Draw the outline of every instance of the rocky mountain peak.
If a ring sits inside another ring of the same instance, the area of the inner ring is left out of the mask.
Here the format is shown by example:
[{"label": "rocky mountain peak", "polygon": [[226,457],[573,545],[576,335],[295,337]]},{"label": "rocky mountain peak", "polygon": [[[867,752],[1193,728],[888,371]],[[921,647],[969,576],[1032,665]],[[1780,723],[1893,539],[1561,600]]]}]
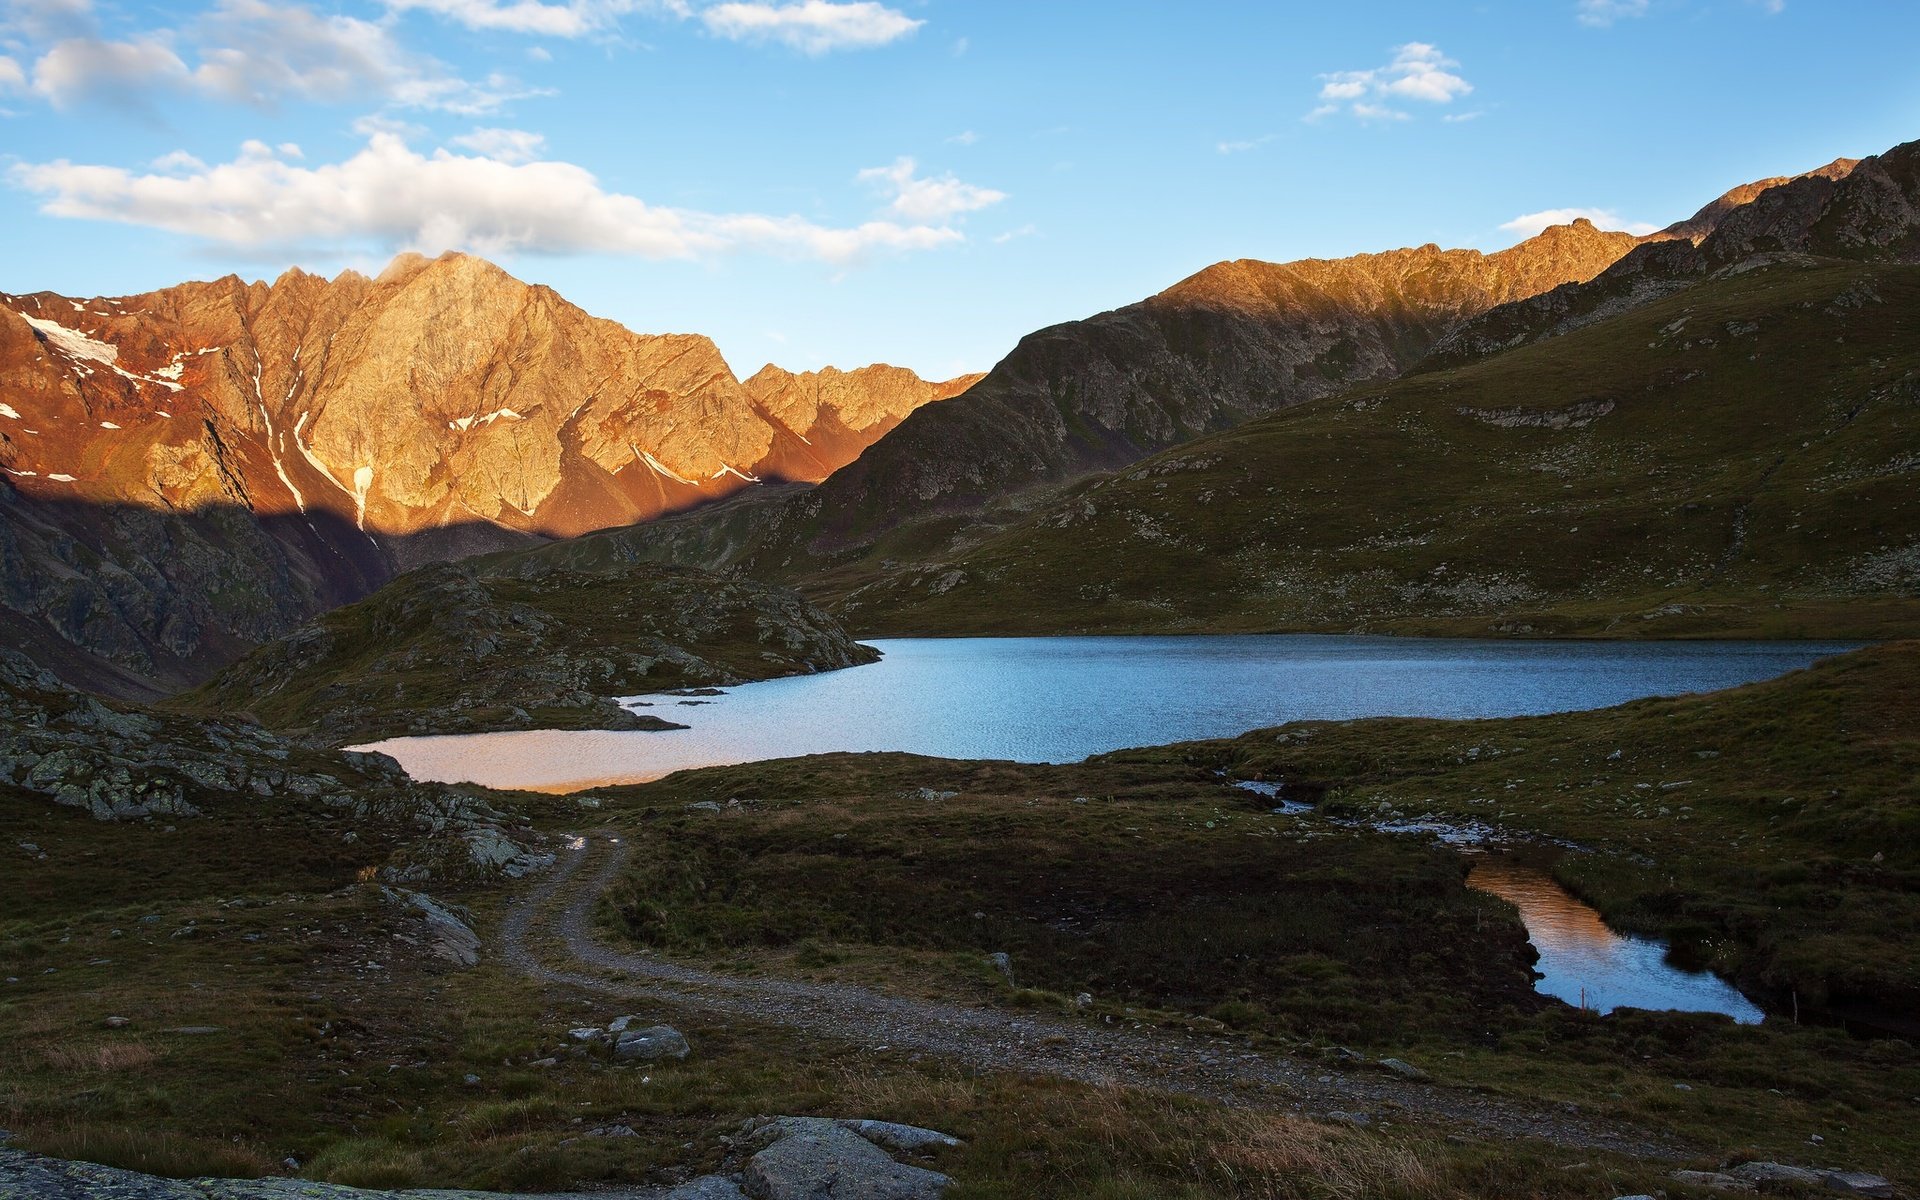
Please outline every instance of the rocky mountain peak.
[{"label": "rocky mountain peak", "polygon": [[[740,383],[712,340],[695,334],[645,335],[587,314],[548,288],[528,284],[476,255],[398,255],[374,280],[350,271],[329,280],[294,268],[270,283],[225,279],[121,298],[0,295],[0,470],[9,489],[9,527],[31,531],[0,547],[11,586],[1,601],[41,625],[40,634],[108,652],[132,671],[177,680],[173,666],[226,639],[213,632],[226,619],[181,598],[211,586],[265,589],[259,613],[227,628],[245,641],[279,634],[326,603],[353,598],[399,569],[494,548],[530,536],[567,536],[681,510],[769,479],[817,481],[849,461],[916,407],[959,391],[896,368],[794,374],[757,396]],[[56,568],[57,546],[76,538],[108,563],[128,556],[111,544],[144,523],[208,518],[266,529],[274,550],[225,533],[144,572],[134,585]]]}]

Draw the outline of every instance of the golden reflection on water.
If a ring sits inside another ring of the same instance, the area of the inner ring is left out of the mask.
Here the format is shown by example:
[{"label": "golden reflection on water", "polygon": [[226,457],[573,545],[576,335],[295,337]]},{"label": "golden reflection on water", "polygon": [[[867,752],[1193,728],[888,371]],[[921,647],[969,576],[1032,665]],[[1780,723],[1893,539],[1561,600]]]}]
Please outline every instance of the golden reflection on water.
[{"label": "golden reflection on water", "polygon": [[1566,891],[1547,872],[1498,857],[1476,861],[1467,878],[1468,886],[1511,902],[1519,911],[1532,943],[1538,952],[1536,990],[1601,1014],[1617,1008],[1722,1012],[1743,1023],[1759,1022],[1765,1015],[1732,986],[1711,973],[1681,971],[1666,960],[1665,947],[1655,941],[1623,935],[1607,927],[1598,913]]},{"label": "golden reflection on water", "polygon": [[1539,950],[1592,958],[1605,957],[1620,936],[1609,929],[1596,911],[1574,898],[1545,872],[1496,858],[1476,863],[1468,874],[1468,886],[1505,899],[1521,910],[1531,940]]}]

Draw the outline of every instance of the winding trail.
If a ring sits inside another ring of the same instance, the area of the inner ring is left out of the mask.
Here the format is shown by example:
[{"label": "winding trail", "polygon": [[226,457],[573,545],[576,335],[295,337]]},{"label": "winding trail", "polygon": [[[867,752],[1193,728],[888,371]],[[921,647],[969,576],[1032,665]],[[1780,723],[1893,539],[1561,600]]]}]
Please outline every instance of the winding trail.
[{"label": "winding trail", "polygon": [[571,986],[623,999],[655,1000],[815,1035],[826,1041],[936,1055],[981,1071],[1001,1071],[1185,1094],[1236,1105],[1328,1114],[1392,1115],[1462,1127],[1482,1136],[1534,1138],[1573,1150],[1600,1150],[1661,1161],[1690,1157],[1689,1149],[1659,1135],[1574,1112],[1376,1073],[1331,1070],[1322,1063],[1251,1051],[1236,1041],[1163,1028],[1110,1026],[1052,1016],[915,999],[844,984],[732,976],[609,948],[592,938],[592,912],[601,894],[621,871],[631,850],[620,833],[599,830],[562,850],[558,864],[509,908],[501,924],[501,955],[508,965],[545,983]]}]

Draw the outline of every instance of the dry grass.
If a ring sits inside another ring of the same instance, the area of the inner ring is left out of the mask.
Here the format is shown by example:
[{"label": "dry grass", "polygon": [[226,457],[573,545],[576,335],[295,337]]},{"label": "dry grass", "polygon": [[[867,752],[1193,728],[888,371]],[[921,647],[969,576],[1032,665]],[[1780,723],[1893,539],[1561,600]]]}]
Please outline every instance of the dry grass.
[{"label": "dry grass", "polygon": [[256,1178],[273,1172],[277,1165],[256,1147],[242,1142],[176,1134],[76,1119],[57,1126],[35,1131],[32,1148],[39,1153],[177,1178],[204,1175],[219,1177]]},{"label": "dry grass", "polygon": [[[941,1125],[969,1139],[969,1155],[1048,1163],[1058,1189],[1045,1195],[1132,1198],[1216,1197],[1237,1200],[1457,1200],[1464,1195],[1436,1149],[1430,1160],[1408,1139],[1282,1113],[1225,1108],[1111,1084],[1091,1087],[1030,1081],[1020,1089],[1020,1105],[1003,1105],[982,1081],[955,1074],[875,1078],[847,1071],[836,1090],[863,1095],[873,1113]],[[999,1191],[966,1187],[964,1197],[1000,1196]]]},{"label": "dry grass", "polygon": [[137,1041],[112,1041],[93,1043],[56,1043],[42,1047],[40,1052],[48,1065],[58,1071],[76,1073],[114,1073],[144,1070],[156,1062],[161,1055],[145,1043]]},{"label": "dry grass", "polygon": [[1237,1111],[1223,1115],[1224,1138],[1211,1149],[1214,1169],[1236,1185],[1234,1193],[1261,1200],[1313,1195],[1338,1200],[1382,1196],[1437,1197],[1458,1194],[1408,1146],[1375,1136],[1284,1115]]}]

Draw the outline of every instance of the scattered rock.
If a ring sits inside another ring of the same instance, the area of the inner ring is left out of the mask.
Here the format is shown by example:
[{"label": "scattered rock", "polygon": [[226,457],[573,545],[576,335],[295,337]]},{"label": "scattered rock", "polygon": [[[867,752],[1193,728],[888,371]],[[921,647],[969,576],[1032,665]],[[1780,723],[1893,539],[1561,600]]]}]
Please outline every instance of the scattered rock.
[{"label": "scattered rock", "polygon": [[1396,1058],[1385,1058],[1378,1061],[1380,1067],[1404,1078],[1415,1081],[1426,1081],[1431,1078],[1425,1071],[1411,1064]]},{"label": "scattered rock", "polygon": [[103,1023],[106,1028],[115,1029],[125,1028],[131,1024],[130,1019],[123,1016],[108,1016]]},{"label": "scattered rock", "polygon": [[686,805],[686,810],[690,812],[696,812],[716,814],[723,812],[723,807],[716,801],[698,801]]},{"label": "scattered rock", "polygon": [[382,893],[390,903],[413,907],[424,919],[430,939],[430,948],[435,955],[463,969],[474,967],[479,962],[480,938],[469,923],[470,916],[462,910],[458,913],[424,893],[383,886]]},{"label": "scattered rock", "polygon": [[1014,979],[1010,955],[1005,951],[991,953],[986,959],[986,963],[1002,976],[1009,985],[1014,985]]},{"label": "scattered rock", "polygon": [[1745,1180],[1725,1173],[1688,1170],[1680,1170],[1672,1173],[1672,1178],[1679,1183],[1721,1191],[1752,1192],[1756,1190],[1753,1184]]},{"label": "scattered rock", "polygon": [[614,1057],[624,1060],[652,1061],[666,1058],[685,1059],[691,1051],[687,1038],[671,1026],[657,1025],[642,1029],[625,1031],[618,1034],[614,1046]]},{"label": "scattered rock", "polygon": [[1895,1193],[1889,1180],[1869,1173],[1828,1168],[1807,1168],[1772,1162],[1748,1162],[1729,1169],[1727,1174],[1756,1186],[1785,1185],[1801,1188],[1822,1188],[1843,1194],[1870,1197],[1892,1197]]},{"label": "scattered rock", "polygon": [[932,1149],[957,1147],[962,1144],[961,1140],[951,1135],[925,1128],[884,1121],[847,1119],[839,1122],[841,1126],[890,1151],[901,1153],[923,1153]]},{"label": "scattered rock", "polygon": [[720,1176],[704,1176],[673,1188],[663,1196],[660,1200],[747,1200],[746,1194],[733,1179]]},{"label": "scattered rock", "polygon": [[1820,1173],[1808,1169],[1770,1162],[1748,1162],[1730,1169],[1727,1174],[1756,1185],[1776,1183],[1790,1184],[1800,1186],[1819,1186],[1821,1182]]},{"label": "scattered rock", "polygon": [[596,1027],[581,1027],[568,1030],[569,1037],[576,1042],[592,1042],[600,1040],[606,1036],[606,1032]]}]

